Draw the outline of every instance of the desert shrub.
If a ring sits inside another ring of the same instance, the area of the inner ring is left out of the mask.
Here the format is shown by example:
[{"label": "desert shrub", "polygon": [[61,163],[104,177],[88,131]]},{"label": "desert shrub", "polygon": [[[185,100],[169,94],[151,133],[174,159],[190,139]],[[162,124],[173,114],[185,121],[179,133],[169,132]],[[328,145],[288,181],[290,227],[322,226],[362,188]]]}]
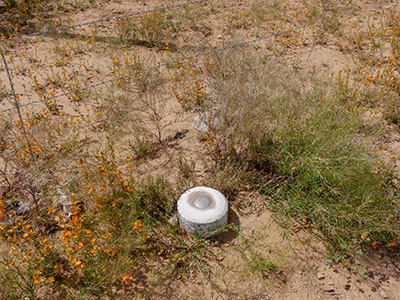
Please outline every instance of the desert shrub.
[{"label": "desert shrub", "polygon": [[371,241],[381,241],[387,244],[395,239],[399,230],[396,221],[397,208],[391,193],[394,189],[391,183],[390,166],[382,163],[377,150],[372,144],[378,131],[372,124],[367,124],[362,111],[351,111],[348,103],[344,104],[329,85],[312,76],[302,80],[302,74],[296,74],[289,68],[264,59],[260,55],[248,49],[234,51],[225,55],[218,55],[214,69],[209,69],[212,99],[210,105],[216,115],[210,124],[209,147],[217,162],[217,169],[223,160],[228,157],[247,162],[256,169],[276,176],[281,181],[269,180],[259,190],[267,196],[267,203],[285,222],[293,218],[298,221],[305,217],[311,220],[322,236],[334,249],[345,252],[350,252],[361,245],[366,245],[362,237],[368,236]]},{"label": "desert shrub", "polygon": [[137,189],[133,197],[138,209],[155,218],[160,217],[167,215],[171,215],[176,201],[174,191],[169,181],[161,177],[156,177],[148,176],[148,177],[139,181],[137,185]]},{"label": "desert shrub", "polygon": [[[48,12],[52,10],[52,8],[56,7],[57,1],[41,0],[7,0],[3,2],[4,6],[0,7],[0,14],[2,17],[0,23],[0,38],[8,38],[12,36],[17,34],[21,29],[23,27],[31,23],[35,18],[40,19],[37,17],[49,18]],[[52,18],[50,24],[53,20]]]}]

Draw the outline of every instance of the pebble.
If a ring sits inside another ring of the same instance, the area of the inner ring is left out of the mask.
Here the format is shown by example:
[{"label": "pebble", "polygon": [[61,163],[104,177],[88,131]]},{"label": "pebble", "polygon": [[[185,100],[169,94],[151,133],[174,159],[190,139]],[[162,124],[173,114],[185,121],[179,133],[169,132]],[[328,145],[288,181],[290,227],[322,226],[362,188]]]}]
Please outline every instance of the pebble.
[{"label": "pebble", "polygon": [[261,294],[255,299],[260,300],[269,300],[271,299],[267,293],[265,292]]},{"label": "pebble", "polygon": [[317,275],[316,275],[319,280],[321,280],[325,279],[325,274],[321,272],[318,272]]},{"label": "pebble", "polygon": [[377,291],[379,291],[379,295],[384,299],[388,299],[389,298],[385,292],[386,291],[384,291],[380,289]]}]

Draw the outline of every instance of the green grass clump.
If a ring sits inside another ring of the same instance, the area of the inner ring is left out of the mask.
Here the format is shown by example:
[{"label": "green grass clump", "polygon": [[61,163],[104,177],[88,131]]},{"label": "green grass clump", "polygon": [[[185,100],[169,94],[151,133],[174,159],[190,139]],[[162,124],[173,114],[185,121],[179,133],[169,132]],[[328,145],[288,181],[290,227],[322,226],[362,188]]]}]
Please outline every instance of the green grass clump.
[{"label": "green grass clump", "polygon": [[291,218],[300,221],[304,218],[310,219],[331,248],[340,252],[350,253],[366,243],[361,237],[369,237],[370,241],[380,241],[388,244],[397,238],[399,228],[395,222],[398,209],[391,193],[395,190],[391,183],[390,166],[383,163],[374,144],[379,128],[365,120],[363,110],[354,111],[337,96],[342,91],[336,91],[327,84],[315,78],[302,79],[302,75],[272,61],[263,60],[261,56],[247,49],[218,57],[211,75],[216,79],[211,81],[213,102],[210,106],[218,113],[218,124],[210,127],[213,153],[221,164],[228,157],[247,162],[249,166],[249,177],[254,175],[251,165],[265,180],[257,187],[266,197],[267,204],[286,222]]}]

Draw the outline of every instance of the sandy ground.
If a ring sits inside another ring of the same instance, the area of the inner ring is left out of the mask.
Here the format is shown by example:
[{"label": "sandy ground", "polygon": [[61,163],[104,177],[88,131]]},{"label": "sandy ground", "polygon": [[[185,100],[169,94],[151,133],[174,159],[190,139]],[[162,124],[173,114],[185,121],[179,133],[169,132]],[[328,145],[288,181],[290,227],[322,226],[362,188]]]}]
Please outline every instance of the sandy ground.
[{"label": "sandy ground", "polygon": [[[311,224],[300,222],[288,230],[279,227],[260,199],[256,199],[257,208],[251,207],[248,212],[234,208],[230,212],[230,221],[241,227],[240,236],[230,233],[220,236],[214,250],[218,260],[210,260],[207,274],[196,273],[174,284],[174,292],[163,299],[250,299],[254,300],[279,299],[400,299],[400,265],[398,253],[385,253],[371,250],[354,265],[355,272],[341,265],[326,264],[326,250],[323,243],[317,239]],[[150,174],[175,178],[178,155],[195,160],[197,176],[201,179],[210,161],[204,158],[206,151],[198,138],[200,134],[191,126],[196,113],[177,114],[177,101],[168,103],[168,114],[162,121],[168,125],[163,133],[164,137],[171,137],[179,130],[190,129],[185,137],[170,144],[152,159],[138,162],[135,166],[138,177]],[[94,46],[82,41],[92,36],[89,29],[84,33],[79,30],[73,31],[70,37],[76,37],[91,50],[80,52],[70,52],[65,55],[72,63],[62,68],[54,68],[55,73],[63,69],[69,74],[65,82],[74,82],[78,77],[82,82],[81,87],[112,79],[115,75],[111,69],[112,51],[101,41],[116,38],[111,33],[114,24],[106,23],[98,27],[94,35],[99,42]],[[34,65],[36,69],[28,70],[44,85],[47,76],[42,76],[54,59],[60,59],[59,54],[54,54],[53,46],[65,46],[65,41],[47,35],[42,37],[30,38],[29,42],[17,41],[7,54],[13,72],[15,88],[21,93],[21,104],[41,100],[31,88],[23,88],[28,79],[22,69],[28,61],[44,60]],[[353,53],[348,53],[336,44],[327,46],[315,44],[311,32],[306,32],[281,56],[296,61],[300,66],[315,69],[327,76],[354,65]],[[202,11],[206,24],[212,27],[211,33],[183,31],[181,42],[175,35],[172,39],[178,46],[193,50],[202,49],[208,45],[216,46],[221,45],[222,15],[247,6],[244,1],[226,1],[215,8],[217,15]],[[89,8],[65,17],[72,24],[155,8],[160,2],[154,1],[120,1],[101,2],[98,7]],[[250,254],[243,250],[243,241],[247,241],[258,254],[273,261],[281,270],[281,275],[256,273],[249,268],[252,259]],[[57,100],[57,105],[69,116],[78,115],[96,103],[92,98],[81,103],[74,103],[64,96]],[[400,133],[394,128],[385,135],[387,147],[394,156],[400,156]],[[160,59],[169,55],[156,50],[133,47],[126,51],[142,51]],[[267,40],[260,40],[254,44],[267,53],[274,53]],[[130,152],[128,145],[130,137],[120,140],[121,155],[126,156]],[[13,107],[13,99],[9,97],[0,102],[0,109],[9,109]],[[342,21],[350,27],[359,16],[352,15]],[[362,13],[366,16],[375,14],[379,8],[372,7]],[[353,7],[358,8],[375,2],[356,1]],[[24,108],[24,112],[42,109],[43,104]],[[4,68],[0,71],[0,79],[3,84],[8,81]],[[267,29],[261,27],[247,39],[251,40]],[[69,90],[55,87],[53,96]],[[19,61],[15,58],[22,53],[28,53]],[[314,45],[311,55],[304,52]],[[256,196],[244,194],[243,199]],[[121,299],[132,299],[121,294]],[[294,53],[304,53],[292,58]],[[75,70],[78,75],[70,76]],[[170,0],[166,5],[176,2]],[[178,58],[171,54],[172,59]],[[94,137],[96,133],[89,132]],[[400,178],[400,172],[395,175]]]}]

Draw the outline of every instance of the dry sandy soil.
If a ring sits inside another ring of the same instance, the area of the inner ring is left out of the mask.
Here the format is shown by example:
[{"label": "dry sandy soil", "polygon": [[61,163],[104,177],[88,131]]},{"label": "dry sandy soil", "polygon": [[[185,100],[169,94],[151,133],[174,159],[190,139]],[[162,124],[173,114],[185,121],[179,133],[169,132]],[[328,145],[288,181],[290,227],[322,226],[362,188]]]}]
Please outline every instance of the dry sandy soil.
[{"label": "dry sandy soil", "polygon": [[[310,223],[300,221],[287,230],[278,226],[272,215],[255,195],[243,193],[243,203],[252,198],[253,205],[244,209],[232,208],[229,220],[240,227],[240,234],[228,233],[218,238],[212,247],[217,259],[210,259],[206,274],[194,272],[174,283],[169,295],[154,294],[153,298],[176,299],[251,299],[255,300],[270,299],[400,299],[400,268],[399,253],[389,253],[371,249],[350,268],[327,262],[325,245],[318,239]],[[50,34],[13,41],[7,44],[7,57],[13,72],[15,87],[23,104],[42,99],[34,91],[35,81],[27,79],[28,74],[36,75],[40,85],[46,85],[47,91],[52,91],[51,97],[67,90],[59,87],[49,88],[45,73],[66,71],[66,85],[81,80],[78,88],[115,78],[118,74],[112,69],[113,53],[123,56],[123,51],[135,51],[147,58],[146,65],[151,65],[151,60],[180,59],[179,51],[170,53],[137,45],[122,45],[123,50],[107,44],[118,38],[115,22],[105,22],[96,26],[80,27],[72,30],[65,36]],[[261,50],[291,61],[301,67],[308,69],[315,69],[323,76],[329,77],[331,73],[337,73],[346,68],[354,66],[354,53],[344,51],[340,43],[346,43],[331,32],[328,38],[329,43],[317,43],[313,36],[319,29],[317,22],[314,30],[302,32],[289,47],[274,50],[270,39],[260,39],[269,26],[242,28],[227,34],[230,38],[235,35],[246,41],[258,40],[252,44]],[[177,113],[179,105],[175,100],[168,102],[165,109],[169,111],[163,120],[164,124],[172,123],[166,127],[164,137],[173,136],[176,131],[188,128],[189,132],[170,147],[166,148],[153,159],[137,162],[136,169],[138,176],[151,174],[174,178],[177,172],[176,167],[178,154],[195,161],[199,179],[203,176],[209,162],[205,149],[198,139],[199,133],[191,126],[196,112]],[[169,41],[179,49],[187,49],[187,56],[203,51],[209,46],[216,47],[224,46],[223,31],[226,25],[226,16],[237,11],[244,12],[252,6],[246,1],[216,1],[196,9],[201,15],[202,29],[193,30],[190,26],[190,17],[199,23],[195,16],[187,17],[188,24],[176,32],[172,32]],[[75,24],[101,18],[107,18],[155,8],[160,5],[160,1],[120,1],[96,2],[80,9],[73,9],[61,15],[62,24]],[[355,1],[351,3],[343,2],[334,3],[338,13],[346,13],[349,5],[352,9],[363,9],[361,13],[351,13],[341,18],[341,31],[350,30],[353,23],[369,15],[373,16],[386,7],[393,6],[395,1],[378,4],[374,1]],[[82,115],[86,109],[99,104],[93,98],[79,102],[64,96],[57,99],[57,106],[67,117]],[[281,270],[280,274],[256,273],[251,270],[252,257],[250,252],[246,252],[243,243],[248,243],[255,252],[273,261]],[[387,146],[393,155],[400,156],[400,135],[396,128],[389,128],[385,137]],[[123,286],[119,295],[121,299],[133,299],[131,292],[136,294],[138,300],[147,291],[140,279],[136,286]],[[127,136],[120,141],[122,158],[129,153],[128,144],[131,137]],[[23,113],[42,110],[42,105],[40,101],[37,105],[23,108]],[[13,108],[12,99],[3,98],[1,104],[2,109]],[[264,1],[255,1],[253,5],[265,5],[265,11],[273,10],[274,2],[266,5]],[[96,128],[90,128],[88,134],[94,141],[101,138],[95,133]],[[167,85],[157,92],[157,96],[171,94]],[[1,84],[7,82],[6,71],[2,67],[0,75]],[[42,31],[41,24],[38,20],[29,30]],[[288,3],[293,8],[302,6],[302,2],[293,0]],[[95,28],[95,43],[84,41],[93,37],[90,31]],[[72,63],[61,62],[56,68],[50,67],[65,58]],[[97,116],[89,115],[85,121],[90,122]],[[63,54],[54,47],[59,47],[68,52]],[[178,3],[168,0],[163,6]],[[287,29],[289,24],[282,21],[283,27]],[[84,49],[76,49],[77,45],[88,47]],[[178,12],[170,18],[177,18]],[[104,91],[99,89],[98,95]]]}]

